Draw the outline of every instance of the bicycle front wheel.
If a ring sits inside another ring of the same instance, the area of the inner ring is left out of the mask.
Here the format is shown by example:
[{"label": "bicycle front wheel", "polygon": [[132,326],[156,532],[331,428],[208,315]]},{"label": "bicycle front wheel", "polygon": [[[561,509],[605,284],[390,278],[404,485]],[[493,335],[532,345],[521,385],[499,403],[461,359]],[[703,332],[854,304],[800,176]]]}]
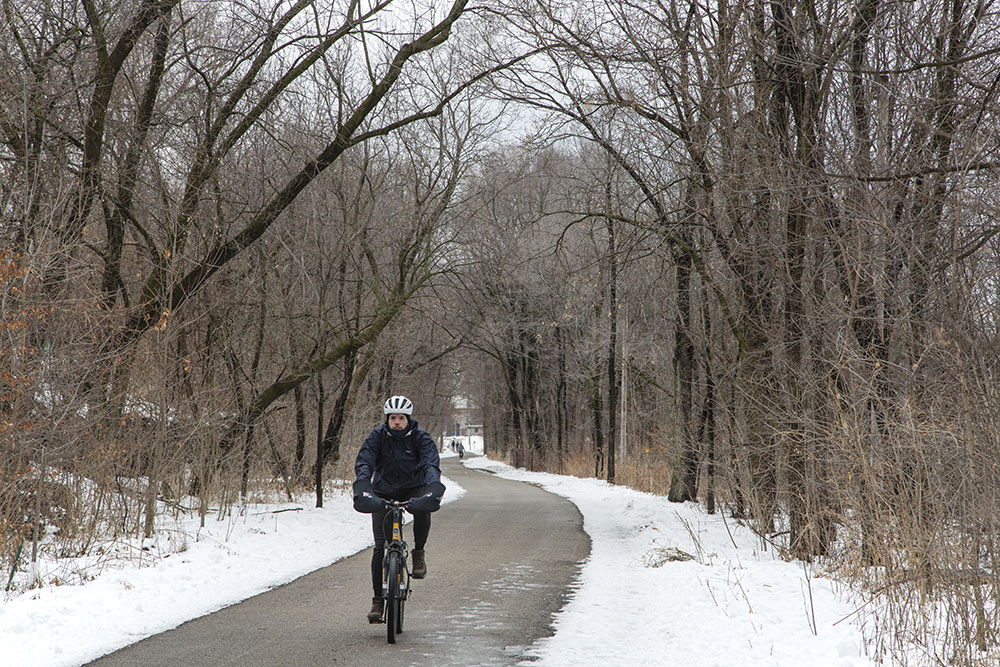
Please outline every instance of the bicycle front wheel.
[{"label": "bicycle front wheel", "polygon": [[400,567],[399,554],[395,552],[390,552],[387,557],[386,575],[387,581],[387,587],[385,603],[386,607],[386,624],[387,642],[391,644],[395,643],[398,626],[401,622],[399,618],[399,585]]}]

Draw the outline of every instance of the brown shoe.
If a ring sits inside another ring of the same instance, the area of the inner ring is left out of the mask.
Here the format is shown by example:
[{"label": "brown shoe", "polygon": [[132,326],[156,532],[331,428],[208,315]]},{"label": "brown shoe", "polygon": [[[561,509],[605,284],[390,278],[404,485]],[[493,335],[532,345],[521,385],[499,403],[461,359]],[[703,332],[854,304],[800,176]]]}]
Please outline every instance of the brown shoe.
[{"label": "brown shoe", "polygon": [[367,616],[368,621],[371,623],[381,623],[383,619],[384,601],[382,597],[373,597],[372,602],[372,607]]},{"label": "brown shoe", "polygon": [[422,549],[414,549],[411,553],[413,562],[412,575],[414,579],[421,579],[426,576],[427,570],[425,556],[425,551]]}]

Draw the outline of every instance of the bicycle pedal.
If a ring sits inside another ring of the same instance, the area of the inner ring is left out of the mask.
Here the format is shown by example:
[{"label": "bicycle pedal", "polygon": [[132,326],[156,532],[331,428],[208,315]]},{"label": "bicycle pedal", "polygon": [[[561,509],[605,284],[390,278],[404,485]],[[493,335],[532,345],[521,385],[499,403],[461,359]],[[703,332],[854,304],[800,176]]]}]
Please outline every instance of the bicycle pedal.
[{"label": "bicycle pedal", "polygon": [[383,624],[385,623],[384,619],[381,619],[377,620],[369,620],[369,624]]}]

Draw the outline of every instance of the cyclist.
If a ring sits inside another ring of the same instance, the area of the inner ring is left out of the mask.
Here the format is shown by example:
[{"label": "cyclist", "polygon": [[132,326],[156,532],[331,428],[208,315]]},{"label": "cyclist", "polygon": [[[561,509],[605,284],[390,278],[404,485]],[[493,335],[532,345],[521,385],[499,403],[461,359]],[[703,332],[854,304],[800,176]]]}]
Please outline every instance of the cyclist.
[{"label": "cyclist", "polygon": [[[385,422],[371,431],[360,448],[355,463],[356,480],[354,485],[355,507],[359,507],[359,498],[370,492],[383,499],[403,501],[422,496],[433,497],[438,503],[445,490],[440,480],[440,461],[436,446],[430,435],[422,429],[412,417],[413,403],[405,397],[396,395],[386,400],[383,407]],[[372,512],[372,526],[375,543],[371,564],[371,573],[374,595],[368,619],[371,623],[381,621],[384,610],[384,601],[382,597],[382,564],[386,540],[384,525],[386,510],[379,505]],[[431,524],[429,512],[410,510],[413,515],[414,548],[412,552],[412,576],[417,579],[425,577],[427,570],[424,550]]]}]

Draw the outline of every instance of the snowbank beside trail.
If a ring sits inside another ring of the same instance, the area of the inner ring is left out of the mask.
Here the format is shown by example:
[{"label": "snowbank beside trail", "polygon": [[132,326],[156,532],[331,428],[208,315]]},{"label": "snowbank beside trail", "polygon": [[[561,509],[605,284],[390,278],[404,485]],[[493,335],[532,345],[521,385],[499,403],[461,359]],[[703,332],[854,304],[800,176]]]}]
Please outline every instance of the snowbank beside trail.
[{"label": "snowbank beside trail", "polygon": [[[313,494],[304,494],[294,503],[252,504],[235,508],[233,516],[220,521],[212,514],[202,529],[198,516],[159,522],[155,535],[147,540],[115,544],[123,553],[117,561],[104,556],[103,571],[79,571],[74,578],[86,581],[80,585],[53,585],[55,579],[69,579],[64,573],[94,565],[82,559],[42,560],[39,567],[44,586],[0,603],[0,664],[12,667],[73,667],[280,585],[360,551],[372,544],[370,516],[355,512],[349,490],[326,491],[323,508],[316,508]],[[444,503],[456,501],[466,492],[457,482],[442,478],[447,487]]]},{"label": "snowbank beside trail", "polygon": [[521,664],[548,666],[580,665],[675,664],[691,667],[711,666],[866,667],[876,664],[866,657],[861,631],[847,620],[837,623],[855,610],[849,591],[802,562],[784,562],[771,550],[763,552],[758,537],[721,514],[709,515],[696,503],[675,504],[662,497],[592,479],[528,472],[483,458],[467,460],[467,467],[491,472],[505,478],[535,483],[574,502],[583,515],[585,529],[592,539],[592,554],[581,570],[579,585],[566,607],[555,617],[555,636],[537,642],[528,653],[538,660]]},{"label": "snowbank beside trail", "polygon": [[[626,665],[868,667],[862,634],[849,620],[837,622],[851,614],[850,591],[801,563],[783,561],[747,530],[718,514],[709,516],[697,503],[673,504],[664,498],[596,480],[527,472],[479,457],[465,460],[466,466],[537,484],[572,501],[580,510],[593,547],[569,602],[554,618],[554,636],[535,643],[527,654],[538,659],[522,664],[546,667],[603,667]],[[323,509],[315,509],[312,495],[303,495],[299,502],[247,505],[243,511],[221,521],[210,515],[206,528],[199,528],[197,516],[160,523],[154,539],[116,544],[125,553],[115,561],[106,552],[102,572],[89,561],[65,559],[41,561],[40,570],[45,586],[0,603],[0,664],[6,666],[71,667],[287,582],[371,545],[370,518],[353,511],[348,490],[327,493]],[[465,490],[447,477],[445,503],[460,499]],[[81,585],[49,585],[54,579],[87,581]]]}]

